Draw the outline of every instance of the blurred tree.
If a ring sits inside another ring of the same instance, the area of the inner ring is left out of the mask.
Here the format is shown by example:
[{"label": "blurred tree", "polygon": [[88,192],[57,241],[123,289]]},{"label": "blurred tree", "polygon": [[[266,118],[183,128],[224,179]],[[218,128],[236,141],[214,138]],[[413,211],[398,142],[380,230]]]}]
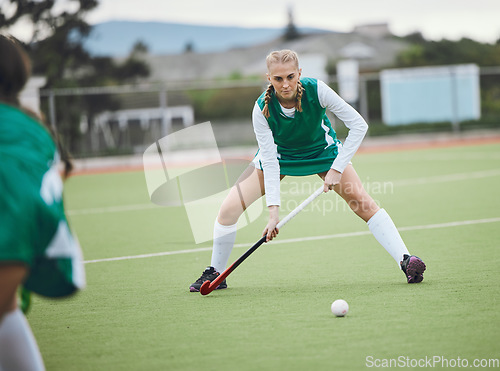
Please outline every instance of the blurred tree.
[{"label": "blurred tree", "polygon": [[417,31],[417,32],[412,33],[404,37],[408,42],[415,43],[425,43],[426,41],[426,40],[422,34],[422,33]]},{"label": "blurred tree", "polygon": [[145,55],[149,53],[149,49],[147,45],[144,41],[140,40],[139,40],[133,45],[131,54],[135,56],[140,56]]},{"label": "blurred tree", "polygon": [[414,33],[403,38],[411,43],[410,47],[398,55],[397,62],[397,67],[409,67],[431,65],[442,65],[464,63],[474,63],[480,66],[496,66],[500,65],[500,44],[495,44],[481,43],[468,38],[463,38],[457,41],[453,41],[445,39],[438,41],[428,41],[424,39],[420,33]]},{"label": "blurred tree", "polygon": [[194,43],[192,41],[188,41],[185,45],[184,49],[184,53],[193,53],[194,51]]},{"label": "blurred tree", "polygon": [[[7,0],[10,6],[0,6],[0,29],[7,29],[19,22],[29,22],[32,26],[31,37],[28,37],[27,47],[33,62],[33,73],[43,75],[47,78],[47,87],[72,86],[90,83],[104,82],[108,85],[115,83],[123,83],[123,80],[149,76],[149,67],[142,61],[142,57],[147,51],[147,47],[143,42],[139,41],[134,45],[128,58],[120,64],[107,57],[93,57],[84,49],[83,42],[90,35],[91,27],[84,19],[87,13],[98,6],[98,0],[68,0],[64,1],[50,0]],[[62,8],[62,2],[68,9],[56,12],[56,4],[60,5],[58,9]]]},{"label": "blurred tree", "polygon": [[72,12],[65,10],[56,15],[54,10],[56,3],[61,4],[61,1],[53,0],[3,0],[5,1],[0,8],[0,28],[8,28],[23,20],[31,23],[33,27],[30,43],[46,37],[48,33],[52,33],[58,27],[70,20],[73,22],[73,26],[79,29],[82,34],[86,35],[90,30],[90,26],[82,20],[82,16],[87,12],[95,8],[98,4],[98,0],[72,0],[64,2],[68,8],[76,8],[70,5],[78,3],[78,8]]},{"label": "blurred tree", "polygon": [[[46,77],[47,81],[45,88],[72,88],[86,86],[108,86],[134,82],[139,78],[149,76],[150,70],[142,57],[147,51],[147,46],[143,43],[139,42],[133,47],[129,56],[121,62],[116,62],[112,58],[92,56],[84,49],[83,42],[90,35],[91,27],[85,20],[87,13],[98,6],[98,0],[7,0],[0,8],[0,30],[6,30],[20,22],[24,26],[29,24],[33,27],[24,27],[31,30],[26,47],[32,60],[34,74]],[[109,95],[90,95],[88,96],[68,96],[58,98],[56,106],[57,128],[70,150],[77,151],[81,116],[85,115],[91,124],[94,115],[106,109],[119,109],[120,102]],[[48,111],[45,101],[44,112]]]},{"label": "blurred tree", "polygon": [[285,30],[284,36],[283,36],[286,41],[293,40],[298,38],[301,36],[296,26],[295,25],[293,17],[293,11],[291,7],[291,5],[288,9],[288,20],[289,18],[288,24]]}]

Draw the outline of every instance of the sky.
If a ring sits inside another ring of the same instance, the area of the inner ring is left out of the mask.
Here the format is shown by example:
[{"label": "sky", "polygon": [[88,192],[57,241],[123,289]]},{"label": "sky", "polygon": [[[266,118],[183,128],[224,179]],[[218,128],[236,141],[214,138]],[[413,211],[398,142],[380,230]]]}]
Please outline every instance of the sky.
[{"label": "sky", "polygon": [[391,31],[400,37],[419,30],[427,39],[438,40],[445,38],[454,40],[467,37],[483,42],[495,43],[500,37],[500,0],[317,0],[256,0],[240,2],[233,0],[189,0],[185,1],[157,0],[100,0],[100,5],[88,15],[87,21],[92,24],[115,19],[168,21],[181,23],[280,28],[285,27],[288,21],[287,9],[292,7],[295,24],[302,27],[316,27],[333,31],[350,32],[355,25],[363,24],[387,22]]},{"label": "sky", "polygon": [[[356,25],[376,23],[388,23],[391,31],[400,37],[419,30],[427,39],[438,40],[445,38],[455,40],[466,37],[482,42],[495,43],[500,37],[500,0],[315,0],[256,0],[240,2],[233,0],[119,0],[100,0],[99,6],[87,15],[86,20],[91,24],[112,20],[160,21],[192,24],[282,28],[289,22],[287,12],[290,7],[293,11],[294,23],[300,27],[315,27],[333,31],[350,32]],[[56,0],[56,7],[62,9],[78,2],[66,0]],[[22,39],[23,25],[14,30],[14,35]]]}]

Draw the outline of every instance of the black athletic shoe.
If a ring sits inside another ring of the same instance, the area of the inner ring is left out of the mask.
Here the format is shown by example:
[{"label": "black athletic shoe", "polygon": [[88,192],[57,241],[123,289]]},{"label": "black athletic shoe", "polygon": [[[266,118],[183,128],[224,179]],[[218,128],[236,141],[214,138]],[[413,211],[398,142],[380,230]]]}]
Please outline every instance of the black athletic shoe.
[{"label": "black athletic shoe", "polygon": [[413,255],[409,255],[405,254],[401,263],[401,268],[405,274],[407,278],[407,283],[420,283],[423,279],[423,272],[425,271],[426,267],[425,263],[418,257]]},{"label": "black athletic shoe", "polygon": [[[201,287],[204,282],[208,280],[211,282],[215,280],[220,274],[220,273],[216,271],[214,267],[208,266],[202,274],[200,278],[195,281],[190,287],[190,292],[199,292]],[[226,289],[227,287],[226,280],[225,280],[215,289]]]}]

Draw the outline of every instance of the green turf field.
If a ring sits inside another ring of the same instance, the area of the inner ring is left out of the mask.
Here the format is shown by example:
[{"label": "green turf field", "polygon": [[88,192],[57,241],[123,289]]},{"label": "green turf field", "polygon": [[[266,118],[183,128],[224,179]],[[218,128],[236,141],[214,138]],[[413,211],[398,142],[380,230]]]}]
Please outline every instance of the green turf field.
[{"label": "green turf field", "polygon": [[[390,256],[367,231],[366,225],[344,206],[333,193],[323,195],[282,229],[278,239],[260,248],[228,277],[228,289],[205,296],[188,292],[188,287],[210,262],[210,243],[194,244],[184,207],[158,207],[150,204],[143,173],[137,172],[73,176],[66,183],[66,204],[72,225],[84,250],[88,287],[74,298],[56,301],[36,297],[28,318],[39,344],[48,370],[359,370],[394,359],[399,366],[413,366],[432,360],[436,369],[465,359],[471,366],[474,359],[500,359],[500,289],[497,281],[500,262],[500,148],[499,144],[357,155],[353,162],[362,180],[375,198],[392,216],[411,252],[423,258],[428,267],[423,284],[409,285]],[[308,196],[308,192],[321,184],[316,177],[290,178],[282,180],[282,214]],[[230,262],[238,258],[260,235],[267,219],[264,213],[257,221],[239,231]],[[337,298],[346,299],[351,309],[346,318],[335,318],[330,311],[330,304]],[[198,251],[139,258],[139,255],[192,250]],[[118,257],[132,257],[124,260],[102,260]]]}]

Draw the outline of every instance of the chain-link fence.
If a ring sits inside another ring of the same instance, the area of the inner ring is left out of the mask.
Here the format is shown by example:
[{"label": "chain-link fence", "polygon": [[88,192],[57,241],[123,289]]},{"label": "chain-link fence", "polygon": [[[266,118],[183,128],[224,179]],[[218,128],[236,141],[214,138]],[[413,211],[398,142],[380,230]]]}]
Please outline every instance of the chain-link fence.
[{"label": "chain-link fence", "polygon": [[[256,99],[267,86],[267,81],[259,80],[240,80],[236,81],[210,81],[164,84],[146,84],[100,87],[41,90],[41,109],[50,125],[57,129],[65,145],[75,157],[86,157],[140,153],[150,144],[169,133],[194,124],[209,121],[213,124],[219,147],[256,143],[251,122],[251,112]],[[396,132],[395,128],[388,128],[382,122],[382,110],[380,80],[380,73],[372,73],[359,75],[359,101],[352,103],[370,124],[369,135],[373,135]],[[482,119],[497,124],[500,120],[500,67],[496,68],[481,68],[480,75]],[[346,134],[346,128],[340,123],[333,121],[340,138]],[[327,82],[334,90],[338,89],[336,76],[331,76]],[[443,130],[458,128],[450,123],[441,124]],[[426,128],[431,126],[419,125]]]}]

